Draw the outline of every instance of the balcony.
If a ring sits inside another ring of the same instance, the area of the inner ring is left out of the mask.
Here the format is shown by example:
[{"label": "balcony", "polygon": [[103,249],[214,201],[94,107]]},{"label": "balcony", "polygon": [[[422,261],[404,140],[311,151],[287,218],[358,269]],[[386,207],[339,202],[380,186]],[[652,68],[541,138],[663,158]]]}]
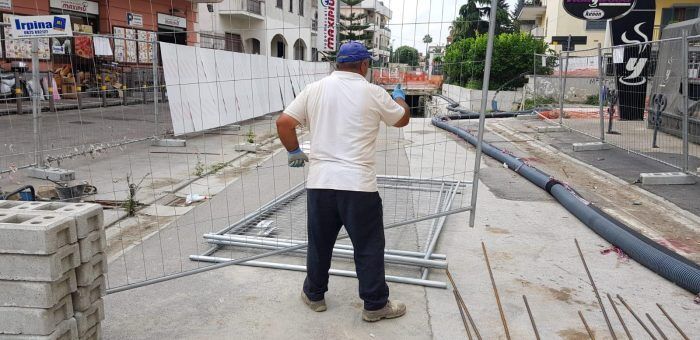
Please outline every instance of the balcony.
[{"label": "balcony", "polygon": [[318,30],[318,20],[316,19],[312,19],[311,28],[313,32],[319,31]]},{"label": "balcony", "polygon": [[541,38],[545,37],[546,33],[544,27],[534,27],[529,31],[532,36],[535,37]]},{"label": "balcony", "polygon": [[227,0],[218,5],[218,13],[221,15],[227,15],[234,19],[241,19],[248,20],[246,19],[264,20],[264,2],[261,0]]},{"label": "balcony", "polygon": [[516,18],[521,21],[530,21],[535,20],[544,15],[546,11],[546,0],[526,0],[519,12],[517,13]]}]

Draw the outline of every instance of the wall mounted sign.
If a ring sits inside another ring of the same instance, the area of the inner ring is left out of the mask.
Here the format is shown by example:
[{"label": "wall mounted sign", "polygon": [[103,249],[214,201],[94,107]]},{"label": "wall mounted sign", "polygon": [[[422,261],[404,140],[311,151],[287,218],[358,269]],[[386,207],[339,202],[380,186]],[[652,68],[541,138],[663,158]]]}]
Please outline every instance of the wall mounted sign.
[{"label": "wall mounted sign", "polygon": [[0,9],[5,9],[9,10],[12,9],[12,0],[0,0]]},{"label": "wall mounted sign", "polygon": [[67,11],[71,11],[75,12],[99,15],[99,6],[98,2],[93,1],[75,0],[50,0],[50,7],[55,9],[59,9]]},{"label": "wall mounted sign", "polygon": [[616,19],[625,15],[634,7],[636,0],[563,0],[563,6],[567,13],[577,18],[585,20],[601,20]]},{"label": "wall mounted sign", "polygon": [[181,28],[186,29],[187,25],[186,18],[182,17],[174,16],[161,13],[157,13],[157,21],[159,25],[163,25]]},{"label": "wall mounted sign", "polygon": [[318,50],[323,52],[334,51],[336,50],[337,40],[338,1],[334,0],[318,0],[320,11],[319,15],[320,19],[319,28],[322,32],[318,40]]},{"label": "wall mounted sign", "polygon": [[130,26],[138,27],[142,27],[143,25],[143,15],[129,12],[127,14],[127,24]]},{"label": "wall mounted sign", "polygon": [[72,36],[72,29],[69,15],[49,15],[47,16],[9,16],[10,20],[10,39],[17,39],[35,37],[68,37]]}]

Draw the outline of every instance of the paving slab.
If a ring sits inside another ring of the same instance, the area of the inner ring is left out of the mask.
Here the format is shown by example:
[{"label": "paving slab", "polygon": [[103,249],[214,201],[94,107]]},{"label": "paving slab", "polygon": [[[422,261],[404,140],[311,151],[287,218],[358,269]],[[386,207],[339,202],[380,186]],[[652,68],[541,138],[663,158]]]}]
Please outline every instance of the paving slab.
[{"label": "paving slab", "polygon": [[0,334],[13,334],[17,335],[21,334],[32,335],[51,335],[63,321],[73,317],[73,309],[70,295],[65,296],[57,305],[47,309],[39,308],[5,307],[0,307]]},{"label": "paving slab", "polygon": [[55,281],[51,282],[16,281],[4,280],[0,280],[0,306],[13,307],[50,308],[57,304],[64,297],[76,291],[77,287],[77,283],[74,269],[70,270],[62,277]]},{"label": "paving slab", "polygon": [[40,281],[45,282],[51,282],[59,279],[66,273],[72,270],[80,265],[80,258],[78,244],[71,244],[62,247],[53,254],[49,255],[6,254],[0,254],[0,280]]},{"label": "paving slab", "polygon": [[55,331],[48,335],[34,335],[20,334],[16,335],[4,334],[0,334],[0,340],[78,340],[77,324],[75,319],[71,317],[71,318],[63,321],[57,326]]}]

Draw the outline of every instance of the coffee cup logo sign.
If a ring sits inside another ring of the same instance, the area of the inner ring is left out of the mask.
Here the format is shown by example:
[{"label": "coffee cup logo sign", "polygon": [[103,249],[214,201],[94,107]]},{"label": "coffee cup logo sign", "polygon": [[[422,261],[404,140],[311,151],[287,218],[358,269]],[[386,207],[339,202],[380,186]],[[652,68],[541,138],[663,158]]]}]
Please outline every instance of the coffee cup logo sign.
[{"label": "coffee cup logo sign", "polygon": [[567,13],[577,18],[585,20],[598,20],[617,19],[627,14],[633,8],[635,3],[638,0],[563,0],[563,6]]}]

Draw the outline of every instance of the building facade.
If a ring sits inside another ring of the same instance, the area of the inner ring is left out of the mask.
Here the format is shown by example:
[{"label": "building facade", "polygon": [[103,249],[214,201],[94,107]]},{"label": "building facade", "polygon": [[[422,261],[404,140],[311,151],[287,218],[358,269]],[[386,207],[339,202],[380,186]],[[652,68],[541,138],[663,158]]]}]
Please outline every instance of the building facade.
[{"label": "building facade", "polygon": [[237,52],[266,55],[280,58],[311,61],[317,59],[315,46],[317,26],[317,6],[314,0],[224,0],[220,3],[208,4],[199,4],[200,47],[218,49]]},{"label": "building facade", "polygon": [[362,23],[369,26],[366,31],[373,31],[372,46],[367,46],[373,50],[373,54],[384,64],[388,63],[391,54],[390,50],[391,38],[391,30],[389,27],[389,22],[392,17],[392,11],[385,5],[383,1],[375,0],[365,0],[359,4],[351,7],[346,5],[341,2],[340,10],[340,14],[344,16],[350,16],[354,12],[356,16],[361,14],[366,16]]},{"label": "building facade", "polygon": [[660,37],[660,32],[665,26],[669,24],[693,19],[700,18],[700,2],[693,0],[680,1],[676,0],[656,0],[656,12],[655,21],[654,40],[658,40]]}]

